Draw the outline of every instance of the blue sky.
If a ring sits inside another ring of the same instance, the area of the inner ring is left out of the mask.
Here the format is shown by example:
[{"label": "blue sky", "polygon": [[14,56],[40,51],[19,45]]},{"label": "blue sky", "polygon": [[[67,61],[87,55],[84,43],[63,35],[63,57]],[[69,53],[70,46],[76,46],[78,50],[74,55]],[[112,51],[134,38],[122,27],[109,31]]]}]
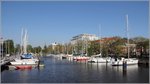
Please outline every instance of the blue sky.
[{"label": "blue sky", "polygon": [[99,31],[99,24],[101,24],[101,33],[102,37],[108,37],[117,36],[126,37],[126,20],[125,15],[128,14],[129,18],[129,29],[130,37],[134,37],[139,36],[148,37],[148,15],[149,11],[148,7],[149,3],[148,1],[119,1],[121,2],[113,1],[69,1],[71,2],[65,1],[25,1],[8,1],[4,2],[5,1],[1,2],[2,28],[2,33],[4,38],[7,39],[13,39],[15,43],[20,43],[21,33],[21,29],[25,27],[28,31],[29,40],[29,44],[36,46],[41,45],[42,47],[45,43],[49,44],[53,42],[67,42],[74,36],[83,33],[95,34],[98,35]]}]

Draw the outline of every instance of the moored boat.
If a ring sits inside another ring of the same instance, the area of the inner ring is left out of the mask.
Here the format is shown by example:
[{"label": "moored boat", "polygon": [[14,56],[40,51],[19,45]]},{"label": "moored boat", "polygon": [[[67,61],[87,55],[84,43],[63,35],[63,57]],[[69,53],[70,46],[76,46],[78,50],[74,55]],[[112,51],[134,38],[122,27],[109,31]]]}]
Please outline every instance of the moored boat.
[{"label": "moored boat", "polygon": [[32,57],[33,57],[31,53],[26,53],[21,55],[21,59],[32,59]]},{"label": "moored boat", "polygon": [[127,47],[127,50],[128,58],[124,59],[126,58],[121,58],[121,60],[117,58],[114,60],[113,59],[111,63],[112,65],[112,66],[125,65],[134,65],[138,64],[138,59],[134,58],[129,58],[130,56],[130,46],[129,39],[128,26],[128,15],[126,15],[126,19],[127,23],[126,21],[127,25],[127,45],[126,43]]},{"label": "moored boat", "polygon": [[23,60],[19,59],[21,60],[18,59],[9,63],[11,63],[11,65],[27,65],[34,64],[38,64],[38,60],[34,59],[21,59]]},{"label": "moored boat", "polygon": [[110,62],[110,58],[98,57],[91,57],[88,61],[88,62],[99,63],[109,63]]},{"label": "moored boat", "polygon": [[[29,64],[37,64],[39,60],[38,59],[33,57],[33,55],[30,53],[27,52],[27,31],[25,31],[25,35],[24,36],[23,39],[21,39],[21,41],[22,43],[21,44],[23,46],[23,51],[22,51],[22,48],[21,48],[21,56],[20,56],[20,59],[14,59],[14,61],[10,62],[12,65],[29,65]],[[22,34],[23,34],[23,31]],[[22,35],[23,36],[23,35]],[[23,52],[23,53],[22,53]]]},{"label": "moored boat", "polygon": [[30,65],[18,65],[17,64],[16,69],[32,69],[32,66]]},{"label": "moored boat", "polygon": [[79,61],[85,61],[89,60],[89,57],[85,56],[81,56],[74,58],[74,60]]},{"label": "moored boat", "polygon": [[109,63],[111,61],[111,57],[102,57],[101,54],[97,54],[99,55],[95,55],[91,56],[89,60],[88,61],[88,62],[101,63]]},{"label": "moored boat", "polygon": [[117,59],[112,60],[111,65],[113,66],[117,66],[130,65],[134,65],[138,64],[138,59],[134,58],[128,58],[124,59],[126,58],[120,58],[122,59],[115,58]]}]

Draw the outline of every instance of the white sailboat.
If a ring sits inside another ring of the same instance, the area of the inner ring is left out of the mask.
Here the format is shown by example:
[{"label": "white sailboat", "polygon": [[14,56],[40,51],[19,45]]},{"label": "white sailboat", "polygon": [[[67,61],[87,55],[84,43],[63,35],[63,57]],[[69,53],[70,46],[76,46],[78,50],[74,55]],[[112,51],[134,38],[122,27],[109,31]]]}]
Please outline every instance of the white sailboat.
[{"label": "white sailboat", "polygon": [[[99,42],[100,44],[100,53],[96,55],[91,56],[89,60],[87,61],[89,62],[93,62],[102,63],[106,63],[110,62],[111,58],[109,57],[102,57],[101,50],[101,41]],[[101,26],[100,24],[100,28],[99,31],[101,32]],[[101,39],[101,34],[100,32],[100,41]]]},{"label": "white sailboat", "polygon": [[36,59],[21,59],[23,60],[19,59],[15,59],[14,61],[10,62],[12,66],[13,65],[28,65],[37,64],[38,60]]},{"label": "white sailboat", "polygon": [[123,65],[124,64],[129,65],[133,65],[138,64],[138,59],[134,58],[129,58],[130,54],[130,49],[129,38],[128,25],[128,15],[126,15],[126,19],[127,23],[126,21],[127,27],[126,25],[127,29],[127,38],[128,36],[127,40],[127,44],[128,48],[127,46],[128,50],[128,58],[122,58],[121,60],[119,59],[113,59],[111,63],[113,66]]},{"label": "white sailboat", "polygon": [[[25,31],[25,34],[22,40],[22,37],[21,37],[21,47],[23,45],[23,52],[22,52],[22,48],[21,48],[21,53],[22,55],[21,55],[21,59],[14,59],[14,61],[10,62],[12,65],[28,65],[28,64],[37,64],[39,60],[35,58],[33,58],[33,55],[31,53],[27,53],[27,30]],[[23,31],[22,31],[22,36],[23,36]],[[22,41],[23,40],[23,41]]]}]

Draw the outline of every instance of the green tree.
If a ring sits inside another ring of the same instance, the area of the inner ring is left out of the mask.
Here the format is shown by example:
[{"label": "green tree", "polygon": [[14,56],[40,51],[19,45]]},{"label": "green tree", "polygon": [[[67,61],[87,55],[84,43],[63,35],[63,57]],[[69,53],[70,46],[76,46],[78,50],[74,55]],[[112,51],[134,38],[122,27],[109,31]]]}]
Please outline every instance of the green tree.
[{"label": "green tree", "polygon": [[33,49],[34,53],[39,54],[41,51],[42,49],[39,45],[38,47],[34,47]]},{"label": "green tree", "polygon": [[16,44],[15,49],[15,53],[17,54],[21,53],[21,48],[20,44]]},{"label": "green tree", "polygon": [[67,48],[68,52],[68,54],[73,54],[73,45],[70,43],[69,43]]},{"label": "green tree", "polygon": [[53,51],[52,45],[49,45],[47,49],[48,51],[48,53],[54,54]]},{"label": "green tree", "polygon": [[132,39],[136,45],[137,50],[140,50],[140,54],[142,57],[143,53],[144,55],[148,55],[149,53],[149,39],[148,38],[140,37],[136,37]]},{"label": "green tree", "polygon": [[82,52],[83,45],[83,41],[82,40],[78,40],[75,47],[77,52],[77,54],[81,54]]},{"label": "green tree", "polygon": [[100,44],[93,41],[91,41],[89,45],[88,52],[88,56],[95,55],[100,53]]},{"label": "green tree", "polygon": [[46,45],[44,45],[44,47],[42,51],[44,55],[47,55],[48,51],[48,49]]},{"label": "green tree", "polygon": [[107,50],[109,51],[109,54],[113,54],[117,56],[122,56],[124,52],[125,51],[122,51],[125,46],[126,41],[124,41],[126,40],[121,38],[121,37],[115,37],[114,40],[112,40],[107,43],[108,45],[107,49],[108,48]]},{"label": "green tree", "polygon": [[7,39],[9,40],[5,40],[4,43],[4,49],[6,54],[13,54],[14,52],[14,44],[13,40]]},{"label": "green tree", "polygon": [[30,53],[32,52],[33,54],[33,50],[32,45],[27,45],[27,52]]}]

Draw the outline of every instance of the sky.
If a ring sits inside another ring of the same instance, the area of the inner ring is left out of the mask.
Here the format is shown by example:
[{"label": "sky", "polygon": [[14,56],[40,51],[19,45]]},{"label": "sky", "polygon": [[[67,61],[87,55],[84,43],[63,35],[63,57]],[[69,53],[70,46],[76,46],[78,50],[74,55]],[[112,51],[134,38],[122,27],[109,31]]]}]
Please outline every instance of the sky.
[{"label": "sky", "polygon": [[29,36],[28,43],[34,46],[38,46],[38,45],[42,46],[46,44],[48,45],[54,42],[57,42],[62,43],[69,42],[72,38],[72,37],[83,33],[94,34],[98,36],[99,36],[100,31],[99,30],[99,25],[101,25],[101,37],[110,37],[115,36],[126,37],[126,17],[125,17],[128,13],[129,25],[129,34],[130,38],[136,37],[139,36],[148,37],[149,35],[148,23],[149,3],[148,1],[69,1],[17,1],[2,1],[1,4],[1,18],[2,30],[1,28],[3,38],[6,39],[13,39],[15,43],[16,44],[20,43],[21,38],[21,34],[22,28],[27,29],[28,31],[28,38]]}]

